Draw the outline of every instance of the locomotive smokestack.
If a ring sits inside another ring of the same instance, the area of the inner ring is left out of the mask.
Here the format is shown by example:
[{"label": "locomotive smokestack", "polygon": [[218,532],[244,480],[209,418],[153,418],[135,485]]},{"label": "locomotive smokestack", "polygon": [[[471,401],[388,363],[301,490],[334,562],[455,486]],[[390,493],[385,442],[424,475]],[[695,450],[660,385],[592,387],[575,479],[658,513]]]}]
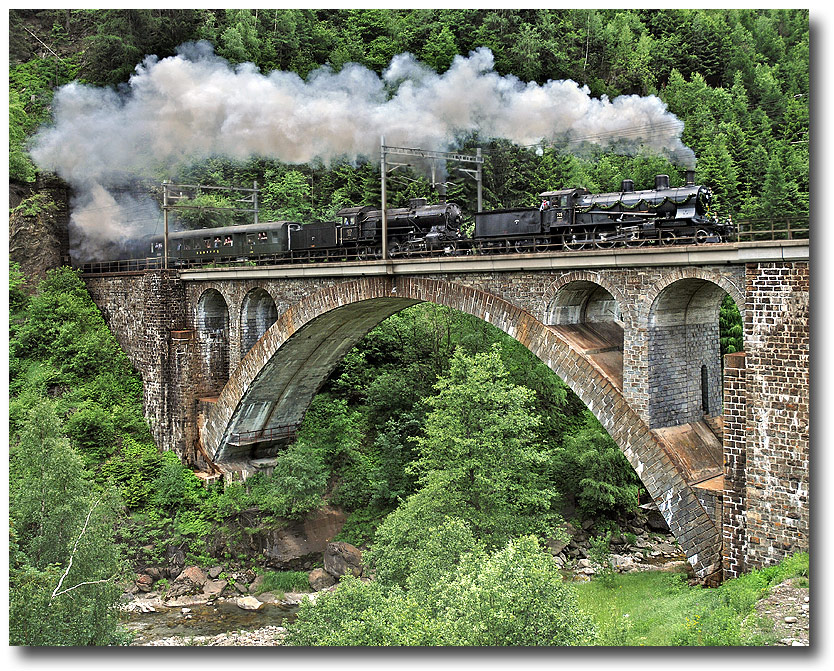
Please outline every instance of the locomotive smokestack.
[{"label": "locomotive smokestack", "polygon": [[669,176],[664,174],[658,174],[655,178],[655,190],[664,190],[669,188]]},{"label": "locomotive smokestack", "polygon": [[437,185],[438,199],[440,204],[446,204],[446,188],[445,184],[441,183]]},{"label": "locomotive smokestack", "polygon": [[624,193],[629,193],[634,191],[634,183],[632,179],[623,179],[621,185],[621,191]]},{"label": "locomotive smokestack", "polygon": [[691,186],[695,184],[695,171],[690,169],[686,171],[685,176],[685,186]]}]

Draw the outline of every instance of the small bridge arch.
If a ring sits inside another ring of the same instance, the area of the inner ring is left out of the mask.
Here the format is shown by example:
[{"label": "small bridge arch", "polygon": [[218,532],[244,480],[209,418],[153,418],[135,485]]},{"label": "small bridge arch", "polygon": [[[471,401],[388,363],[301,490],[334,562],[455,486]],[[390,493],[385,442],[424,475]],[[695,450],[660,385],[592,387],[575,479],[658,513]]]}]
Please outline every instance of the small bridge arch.
[{"label": "small bridge arch", "polygon": [[[298,425],[316,392],[342,358],[368,331],[392,314],[419,302],[431,302],[461,310],[491,323],[525,345],[569,385],[597,417],[621,449],[660,508],[698,575],[705,578],[720,569],[720,533],[662,444],[622,395],[620,381],[560,329],[571,324],[550,326],[506,300],[485,291],[444,280],[415,277],[393,279],[378,277],[346,281],[314,292],[285,311],[249,351],[229,379],[201,427],[202,444],[215,463],[250,460],[256,442],[244,440],[243,435],[270,437],[284,427]],[[612,316],[613,294],[586,278],[575,278],[572,298],[554,291],[557,306],[570,314],[573,305],[584,304],[584,318],[595,314]],[[617,319],[600,321],[613,324],[623,333]]]}]

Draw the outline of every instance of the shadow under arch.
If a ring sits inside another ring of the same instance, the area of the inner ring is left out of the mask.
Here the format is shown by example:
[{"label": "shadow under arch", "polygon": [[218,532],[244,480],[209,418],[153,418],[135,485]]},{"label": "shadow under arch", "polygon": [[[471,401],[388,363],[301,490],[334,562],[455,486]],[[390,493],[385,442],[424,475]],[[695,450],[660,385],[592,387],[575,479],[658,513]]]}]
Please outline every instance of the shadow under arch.
[{"label": "shadow under arch", "polygon": [[241,304],[240,315],[240,333],[241,357],[244,356],[278,318],[278,312],[275,301],[267,291],[257,286],[245,295]]},{"label": "shadow under arch", "polygon": [[201,295],[197,303],[195,321],[201,360],[204,370],[202,378],[207,386],[206,392],[216,392],[225,384],[229,376],[229,341],[230,311],[226,300],[218,290],[213,288],[208,288]]},{"label": "shadow under arch", "polygon": [[206,417],[201,431],[203,444],[215,462],[244,462],[253,456],[253,444],[240,439],[249,432],[265,432],[300,422],[314,394],[347,352],[372,328],[389,316],[415,303],[430,302],[453,308],[485,320],[521,342],[565,381],[601,422],[641,478],[688,557],[695,573],[704,579],[720,570],[721,534],[652,431],[630,407],[614,384],[583,354],[552,329],[527,312],[494,295],[474,288],[437,279],[413,278],[365,278],[347,281],[315,292],[285,311],[246,355]]}]

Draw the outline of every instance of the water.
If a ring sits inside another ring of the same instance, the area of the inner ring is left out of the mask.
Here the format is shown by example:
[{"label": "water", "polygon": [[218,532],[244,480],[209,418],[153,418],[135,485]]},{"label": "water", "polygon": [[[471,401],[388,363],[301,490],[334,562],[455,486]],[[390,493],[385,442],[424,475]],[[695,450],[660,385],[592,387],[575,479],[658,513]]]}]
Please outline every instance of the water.
[{"label": "water", "polygon": [[191,612],[183,613],[183,607],[157,607],[156,612],[146,613],[135,612],[125,613],[123,621],[127,629],[135,634],[134,644],[142,644],[174,636],[188,637],[201,636],[214,636],[228,632],[242,630],[252,630],[272,625],[281,626],[293,621],[298,607],[266,603],[259,611],[249,611],[239,608],[234,601],[221,601],[211,604],[199,604],[188,607]]}]

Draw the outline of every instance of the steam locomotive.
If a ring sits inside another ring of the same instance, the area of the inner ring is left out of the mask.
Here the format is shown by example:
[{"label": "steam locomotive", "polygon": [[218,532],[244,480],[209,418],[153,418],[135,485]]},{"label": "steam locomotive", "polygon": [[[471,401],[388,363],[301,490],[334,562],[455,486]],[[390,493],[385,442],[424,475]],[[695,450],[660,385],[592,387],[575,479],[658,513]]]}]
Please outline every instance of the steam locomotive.
[{"label": "steam locomotive", "polygon": [[[430,204],[424,199],[412,199],[407,207],[387,209],[388,247],[390,258],[471,253],[522,253],[550,250],[608,249],[615,246],[663,245],[719,242],[731,238],[735,230],[731,222],[719,222],[710,212],[711,191],[708,187],[694,184],[694,171],[687,172],[685,186],[670,188],[668,175],[656,175],[654,189],[634,190],[633,180],[623,180],[619,191],[594,195],[582,187],[540,193],[541,206],[476,212],[473,236],[467,237],[461,233],[462,211],[458,204],[447,202],[442,191],[439,203]],[[247,260],[260,264],[296,260],[362,260],[382,257],[382,210],[369,206],[339,209],[336,221],[307,223],[280,221],[221,228],[177,232],[169,234],[169,263],[178,267]],[[162,256],[163,246],[160,237],[151,241],[151,256]]]}]

